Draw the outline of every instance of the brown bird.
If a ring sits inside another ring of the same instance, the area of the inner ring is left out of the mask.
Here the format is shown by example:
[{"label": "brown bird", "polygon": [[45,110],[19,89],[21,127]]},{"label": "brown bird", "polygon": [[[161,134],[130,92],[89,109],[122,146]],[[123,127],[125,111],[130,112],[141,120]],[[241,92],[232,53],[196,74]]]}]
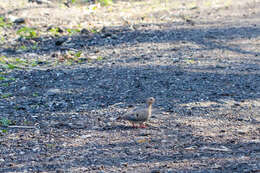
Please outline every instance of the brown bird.
[{"label": "brown bird", "polygon": [[138,108],[134,109],[130,112],[126,113],[125,116],[117,118],[120,119],[126,120],[132,123],[133,127],[138,127],[134,125],[138,123],[140,128],[144,128],[146,127],[144,123],[148,121],[151,116],[152,112],[152,105],[155,101],[156,100],[152,97],[151,97],[147,99],[147,103],[148,107],[146,108]]}]

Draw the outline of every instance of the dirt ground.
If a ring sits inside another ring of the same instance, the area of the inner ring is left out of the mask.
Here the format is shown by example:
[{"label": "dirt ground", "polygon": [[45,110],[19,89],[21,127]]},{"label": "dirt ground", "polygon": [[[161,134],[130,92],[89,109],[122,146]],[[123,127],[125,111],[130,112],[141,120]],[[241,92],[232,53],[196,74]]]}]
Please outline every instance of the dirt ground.
[{"label": "dirt ground", "polygon": [[[119,1],[107,6],[96,4],[82,5],[72,4],[69,8],[62,4],[53,2],[46,4],[29,3],[25,0],[15,1],[8,0],[0,3],[0,43],[0,172],[166,172],[244,172],[253,173],[260,172],[260,0],[242,0],[238,2],[233,0],[182,0]],[[118,121],[117,117],[122,116],[132,108],[144,104],[146,98],[151,96],[156,98],[153,114],[146,128],[132,128],[128,122]]]}]

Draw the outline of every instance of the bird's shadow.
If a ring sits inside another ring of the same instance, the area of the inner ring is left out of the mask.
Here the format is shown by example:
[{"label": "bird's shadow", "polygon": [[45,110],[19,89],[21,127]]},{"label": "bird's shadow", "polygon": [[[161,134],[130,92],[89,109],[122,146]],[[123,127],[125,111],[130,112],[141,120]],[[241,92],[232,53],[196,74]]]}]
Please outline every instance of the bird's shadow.
[{"label": "bird's shadow", "polygon": [[147,124],[146,128],[134,127],[130,125],[114,125],[110,126],[105,126],[101,128],[98,129],[98,131],[102,131],[115,130],[119,130],[123,131],[132,130],[149,129],[153,129],[155,127],[148,125]]},{"label": "bird's shadow", "polygon": [[132,126],[124,125],[114,125],[112,126],[105,126],[97,130],[101,131],[116,130],[133,130],[140,129]]}]

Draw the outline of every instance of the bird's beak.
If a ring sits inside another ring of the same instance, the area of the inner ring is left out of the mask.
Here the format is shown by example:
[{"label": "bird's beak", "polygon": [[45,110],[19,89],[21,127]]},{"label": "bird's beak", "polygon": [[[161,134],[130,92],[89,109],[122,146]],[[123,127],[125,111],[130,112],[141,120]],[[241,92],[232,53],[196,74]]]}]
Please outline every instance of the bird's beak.
[{"label": "bird's beak", "polygon": [[122,118],[123,117],[120,117],[116,118],[116,120],[121,120]]}]

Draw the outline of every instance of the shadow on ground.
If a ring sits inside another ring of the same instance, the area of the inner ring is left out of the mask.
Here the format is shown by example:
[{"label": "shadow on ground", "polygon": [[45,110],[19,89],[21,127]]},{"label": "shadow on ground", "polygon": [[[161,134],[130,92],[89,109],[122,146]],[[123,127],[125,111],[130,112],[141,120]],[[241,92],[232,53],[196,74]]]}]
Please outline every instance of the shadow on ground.
[{"label": "shadow on ground", "polygon": [[[216,172],[249,171],[256,171],[260,170],[259,159],[259,130],[253,134],[256,142],[243,142],[236,138],[236,140],[227,142],[211,141],[206,136],[195,134],[196,126],[187,126],[183,123],[178,126],[174,121],[168,125],[171,118],[200,117],[204,118],[214,116],[218,119],[219,108],[225,108],[226,103],[236,101],[231,106],[230,111],[233,116],[240,116],[241,109],[245,112],[258,111],[257,105],[249,109],[239,105],[245,102],[258,101],[260,96],[260,86],[259,61],[256,57],[250,61],[239,63],[239,68],[232,71],[230,67],[238,65],[231,62],[225,67],[190,65],[183,66],[177,63],[163,64],[146,64],[135,66],[124,64],[114,64],[95,66],[84,65],[75,67],[61,68],[51,68],[43,70],[15,70],[6,76],[17,79],[8,86],[1,86],[1,93],[12,93],[10,97],[2,99],[1,108],[1,115],[15,121],[19,125],[24,125],[25,121],[40,127],[39,138],[30,140],[24,139],[24,135],[33,136],[34,130],[21,134],[10,143],[1,142],[0,151],[6,161],[0,163],[0,170],[4,172],[9,171],[41,170],[52,171],[59,169],[72,170],[77,168],[97,170],[102,169],[108,170],[113,167],[126,170],[128,166],[137,166],[140,170],[142,164],[151,163],[151,167],[143,169],[161,169],[172,168],[176,171],[190,171],[197,170],[204,171],[212,169]],[[82,50],[105,46],[118,46],[123,44],[154,43],[167,43],[188,42],[198,45],[199,48],[190,48],[197,51],[220,49],[231,51],[244,55],[259,56],[259,52],[246,50],[238,46],[225,45],[225,41],[236,39],[249,39],[259,37],[260,31],[259,27],[231,27],[227,28],[191,29],[181,29],[138,31],[108,29],[107,31],[117,35],[117,39],[102,37],[98,34],[88,39],[83,37],[73,36],[70,42],[75,45],[64,48]],[[150,138],[144,141],[136,139],[141,131],[129,129],[122,130],[122,126],[117,124],[114,129],[106,130],[102,126],[108,127],[110,119],[116,117],[116,112],[137,103],[143,103],[145,98],[151,96],[156,98],[155,106],[169,115],[160,128],[151,128]],[[54,44],[57,39],[53,38],[46,41],[39,41],[39,49],[31,52],[39,54],[46,53],[50,55],[55,51],[64,49]],[[182,106],[198,102],[214,102],[216,105],[189,108]],[[71,125],[80,121],[84,122],[84,127],[79,129],[73,129]],[[53,122],[61,122],[66,125],[61,128],[53,126]],[[221,146],[228,147],[226,151],[212,151],[212,148],[221,148]],[[231,116],[222,119],[228,121],[240,121]],[[88,134],[89,132],[92,136],[81,139],[79,134]],[[24,55],[27,51],[13,54],[9,50],[10,55]],[[212,147],[210,152],[201,148],[206,147]],[[122,138],[122,141],[109,141],[110,136],[112,140]],[[145,54],[147,57],[153,56],[153,52]],[[110,107],[122,103],[111,111]],[[165,142],[161,135],[168,135]],[[13,130],[14,134],[23,131]],[[140,61],[134,58],[128,61]],[[81,140],[73,143],[72,139]],[[152,132],[159,135],[152,136]],[[0,81],[1,85],[6,81]],[[219,141],[222,137],[216,137]],[[244,114],[249,118],[251,115]]]},{"label": "shadow on ground", "polygon": [[[98,135],[95,142],[84,139],[73,144],[68,142],[67,147],[59,140],[48,142],[40,141],[41,148],[42,152],[36,152],[26,151],[22,158],[18,161],[18,166],[14,166],[7,168],[2,167],[0,170],[4,172],[9,171],[23,171],[27,170],[34,171],[40,170],[51,171],[59,170],[82,171],[98,171],[102,170],[106,171],[112,169],[130,171],[132,170],[145,171],[156,169],[163,171],[175,171],[179,172],[186,171],[190,172],[195,171],[231,172],[236,171],[243,172],[247,171],[252,172],[259,170],[259,142],[239,142],[231,140],[219,143],[220,142],[209,141],[209,137],[201,136],[196,136],[192,134],[192,128],[183,126],[179,126],[178,133],[173,133],[174,135],[165,142],[162,136],[156,136],[148,137],[142,142],[136,138],[140,137],[137,132],[135,137],[129,136],[127,141],[123,142],[111,141],[104,144],[99,144],[101,139]],[[41,155],[47,151],[53,153],[44,157]],[[23,145],[32,145],[32,141],[28,140]],[[26,160],[26,166],[22,166],[23,160]],[[76,141],[80,138],[71,137]],[[20,157],[14,154],[13,158]],[[126,136],[121,136],[124,140]],[[169,130],[167,133],[171,133]]]},{"label": "shadow on ground", "polygon": [[[245,50],[238,45],[227,45],[226,42],[234,40],[250,40],[259,37],[260,33],[260,29],[256,26],[244,26],[219,28],[213,27],[209,27],[207,23],[205,23],[200,25],[201,27],[173,29],[161,30],[142,30],[142,27],[151,25],[156,26],[159,24],[147,24],[139,25],[135,26],[140,29],[134,31],[126,27],[119,26],[113,27],[108,27],[102,32],[96,34],[73,36],[66,36],[50,38],[51,37],[44,37],[34,38],[37,44],[37,49],[33,50],[21,51],[18,52],[13,49],[19,45],[25,45],[28,47],[34,47],[35,42],[31,43],[30,41],[22,40],[19,44],[2,50],[12,55],[17,55],[32,52],[38,54],[43,54],[43,53],[51,55],[54,51],[63,51],[73,49],[77,49],[78,51],[107,46],[111,46],[115,47],[122,44],[129,44],[134,45],[142,43],[173,43],[171,44],[182,42],[191,43],[196,45],[200,48],[191,48],[195,51],[200,51],[220,49],[224,51],[230,51],[246,55],[246,54],[251,55],[259,56],[260,52]],[[57,46],[57,43],[64,42],[70,38],[66,45]],[[169,24],[161,24],[159,25],[167,27]],[[182,23],[178,23],[177,26],[182,25]],[[205,30],[203,25],[207,26]],[[111,37],[112,34],[116,37]]]}]

